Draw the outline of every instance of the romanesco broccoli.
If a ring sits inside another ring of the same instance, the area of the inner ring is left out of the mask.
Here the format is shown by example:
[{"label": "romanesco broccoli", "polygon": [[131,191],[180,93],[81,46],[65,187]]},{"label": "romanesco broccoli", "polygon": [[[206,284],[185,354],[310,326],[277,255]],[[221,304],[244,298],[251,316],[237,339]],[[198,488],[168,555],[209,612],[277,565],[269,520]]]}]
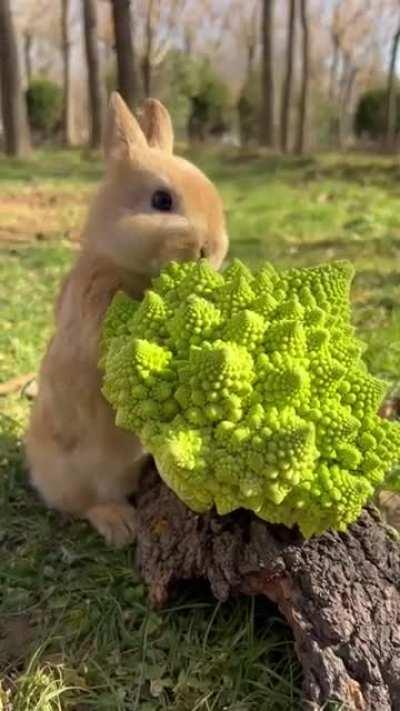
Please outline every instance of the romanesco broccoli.
[{"label": "romanesco broccoli", "polygon": [[186,504],[200,513],[215,505],[221,515],[243,506],[269,522],[298,525],[306,537],[331,527],[342,531],[355,519],[378,486],[399,484],[392,470],[400,458],[400,426],[381,420],[376,412],[385,392],[385,384],[369,374],[361,358],[363,348],[351,327],[349,291],[353,272],[351,265],[343,262],[277,272],[269,263],[254,273],[237,260],[222,274],[215,272],[206,261],[184,264],[171,263],[154,282],[140,304],[120,293],[115,296],[105,318],[101,344],[101,365],[105,370],[103,393],[116,411],[116,424],[139,434],[146,449],[154,455],[162,477]]}]

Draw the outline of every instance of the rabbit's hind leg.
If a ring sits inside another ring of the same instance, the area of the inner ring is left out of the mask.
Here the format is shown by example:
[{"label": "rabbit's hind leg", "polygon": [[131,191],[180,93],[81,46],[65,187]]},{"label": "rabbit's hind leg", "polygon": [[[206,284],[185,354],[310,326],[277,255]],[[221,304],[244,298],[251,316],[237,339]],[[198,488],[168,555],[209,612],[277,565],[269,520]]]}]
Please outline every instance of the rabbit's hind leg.
[{"label": "rabbit's hind leg", "polygon": [[83,517],[87,519],[92,525],[105,539],[107,543],[119,547],[123,546],[133,541],[135,537],[135,509],[126,501],[116,502],[100,503],[95,505],[87,510]]}]

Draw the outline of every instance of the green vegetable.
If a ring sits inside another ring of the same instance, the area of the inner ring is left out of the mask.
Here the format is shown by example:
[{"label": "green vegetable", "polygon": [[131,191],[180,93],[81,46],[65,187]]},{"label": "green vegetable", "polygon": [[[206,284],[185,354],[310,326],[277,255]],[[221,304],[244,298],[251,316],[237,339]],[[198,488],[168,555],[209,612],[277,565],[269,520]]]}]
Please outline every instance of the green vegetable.
[{"label": "green vegetable", "polygon": [[154,455],[163,479],[190,508],[202,513],[215,505],[221,515],[243,506],[272,523],[297,524],[306,537],[331,527],[342,531],[354,520],[379,486],[400,486],[392,470],[400,458],[400,426],[381,419],[376,413],[385,393],[386,385],[369,374],[361,358],[363,348],[351,327],[349,292],[353,271],[349,263],[339,262],[306,269],[292,269],[279,273],[268,263],[254,274],[237,260],[221,276],[204,261],[186,264],[171,263],[156,280],[139,305],[123,294],[117,294],[106,315],[101,346],[101,363],[105,371],[103,393],[116,411],[116,424],[139,434],[146,449]]}]

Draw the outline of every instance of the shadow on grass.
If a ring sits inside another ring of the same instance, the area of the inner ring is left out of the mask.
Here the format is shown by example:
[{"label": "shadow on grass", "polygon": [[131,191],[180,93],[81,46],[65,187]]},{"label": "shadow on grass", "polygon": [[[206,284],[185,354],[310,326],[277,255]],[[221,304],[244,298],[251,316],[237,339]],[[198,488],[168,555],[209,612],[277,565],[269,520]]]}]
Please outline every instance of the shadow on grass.
[{"label": "shadow on grass", "polygon": [[[259,151],[242,152],[235,149],[215,149],[194,147],[182,149],[180,153],[203,169],[218,183],[228,179],[238,179],[249,187],[259,184],[259,180],[268,180],[276,178],[288,184],[309,183],[331,180],[364,186],[369,185],[387,189],[395,193],[399,193],[400,166],[397,160],[389,157],[371,157],[355,153],[343,155],[330,153],[313,156],[284,156],[276,154],[266,154]],[[66,149],[50,147],[36,151],[29,159],[2,159],[1,181],[15,183],[32,183],[43,180],[59,182],[67,180],[89,183],[97,182],[102,176],[102,160],[100,152],[90,153],[87,149],[77,148]]]},{"label": "shadow on grass", "polygon": [[228,179],[238,179],[242,182],[259,184],[260,179],[270,179],[278,177],[280,182],[284,179],[289,184],[293,181],[297,182],[308,171],[316,171],[318,166],[318,159],[314,157],[299,157],[274,155],[246,154],[235,151],[221,151],[207,154],[205,160],[202,153],[197,150],[191,150],[186,153],[186,157],[211,174],[212,178],[218,183]]},{"label": "shadow on grass", "polygon": [[207,586],[199,586],[197,582],[184,587],[168,608],[157,612],[149,608],[144,587],[135,570],[133,547],[120,551],[110,548],[82,521],[67,522],[45,508],[29,487],[24,469],[20,438],[10,419],[4,422],[0,442],[1,484],[0,559],[0,663],[4,689],[9,689],[14,709],[43,708],[50,710],[73,708],[88,711],[93,708],[127,710],[137,708],[158,711],[168,708],[184,711],[201,706],[204,695],[218,708],[245,708],[250,711],[268,707],[277,711],[293,711],[301,705],[301,671],[295,657],[293,640],[288,626],[277,614],[276,607],[263,598],[232,600],[223,605],[216,603]]},{"label": "shadow on grass", "polygon": [[281,181],[290,184],[301,182],[311,183],[323,180],[330,180],[363,186],[370,185],[386,189],[396,193],[400,192],[399,182],[400,178],[400,167],[398,159],[386,156],[368,156],[356,153],[341,154],[331,153],[303,156],[286,156],[274,154],[266,155],[256,151],[246,153],[238,151],[217,150],[208,153],[205,159],[200,149],[186,150],[186,156],[202,166],[209,169],[214,179],[218,181],[222,180],[232,173],[232,177],[236,176],[256,183],[261,177],[267,179],[276,177]]},{"label": "shadow on grass", "polygon": [[0,508],[1,512],[0,525],[0,546],[6,535],[5,525],[5,521],[9,512],[9,505],[15,492],[15,487],[21,488],[24,474],[24,466],[21,440],[17,433],[18,427],[17,423],[10,417],[4,414],[0,411]]},{"label": "shadow on grass", "polygon": [[102,165],[99,153],[91,153],[84,149],[69,149],[52,147],[51,149],[43,149],[34,153],[26,159],[3,159],[1,169],[1,182],[29,183],[46,180],[51,181],[64,181],[68,179],[91,183],[99,180],[102,174]]},{"label": "shadow on grass", "polygon": [[347,158],[336,162],[330,166],[319,166],[315,176],[310,175],[309,177],[322,178],[333,178],[341,181],[352,182],[361,185],[371,184],[380,187],[391,189],[399,190],[398,182],[400,178],[400,166],[398,160],[387,158],[378,163],[376,158],[369,161],[362,160],[358,162],[356,157],[353,162]]}]

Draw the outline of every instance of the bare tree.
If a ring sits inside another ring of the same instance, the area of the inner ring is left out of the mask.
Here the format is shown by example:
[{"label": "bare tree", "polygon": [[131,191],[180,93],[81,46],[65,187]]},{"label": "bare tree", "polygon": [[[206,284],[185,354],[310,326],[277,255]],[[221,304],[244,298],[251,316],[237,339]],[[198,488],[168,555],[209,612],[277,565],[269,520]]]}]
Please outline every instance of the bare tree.
[{"label": "bare tree", "polygon": [[254,139],[259,125],[259,117],[257,113],[257,89],[254,85],[255,77],[256,60],[260,42],[260,5],[259,0],[249,0],[245,4],[241,0],[231,1],[231,11],[229,19],[229,28],[234,43],[235,57],[241,61],[243,78],[240,86],[236,105],[238,113],[240,140],[242,147],[246,146],[250,140]]},{"label": "bare tree", "polygon": [[[141,16],[143,27],[142,33],[143,37],[140,66],[141,66],[142,81],[144,93],[146,97],[150,96],[152,91],[152,86],[153,72],[162,62],[165,57],[170,46],[170,39],[172,30],[177,24],[178,11],[180,18],[184,8],[185,0],[169,0],[169,2],[163,2],[163,0],[142,0],[138,12],[138,17]],[[188,41],[187,27],[183,27],[185,45]]]},{"label": "bare tree", "polygon": [[91,128],[90,137],[90,144],[92,148],[99,148],[102,137],[102,127],[103,109],[102,92],[98,46],[97,29],[97,18],[95,0],[82,0],[83,6],[83,12],[85,43],[86,56],[88,76],[88,88],[90,107]]},{"label": "bare tree", "polygon": [[[212,57],[215,62],[218,54],[226,42],[231,24],[232,14],[236,12],[236,7],[233,1],[227,2],[217,2],[213,0],[169,0],[171,1],[162,3],[167,9],[170,5],[169,20],[166,24],[168,29],[179,27],[181,33],[180,42],[184,49],[185,54],[190,55],[200,54]],[[240,5],[245,4],[241,1]]]},{"label": "bare tree", "polygon": [[339,122],[338,127],[339,131],[338,136],[339,147],[343,147],[347,136],[351,133],[352,116],[351,111],[353,92],[357,76],[361,70],[362,64],[362,56],[356,58],[352,57],[351,52],[344,47],[342,50],[342,71],[339,86],[339,90],[337,98],[337,105],[339,109]]},{"label": "bare tree", "polygon": [[10,5],[10,0],[0,0],[0,63],[1,105],[4,131],[5,151],[8,155],[21,156],[29,152],[29,141],[26,114],[26,108],[21,79],[17,44],[13,20]]},{"label": "bare tree", "polygon": [[274,90],[273,67],[273,18],[274,0],[263,0],[261,28],[262,48],[262,101],[261,112],[260,139],[261,145],[273,147],[274,143]]},{"label": "bare tree", "polygon": [[35,74],[47,74],[50,68],[53,69],[55,64],[52,52],[56,46],[59,50],[61,46],[61,4],[52,0],[12,0],[13,16],[17,35],[22,38],[25,80],[28,85]]},{"label": "bare tree", "polygon": [[249,80],[253,73],[257,49],[259,44],[260,8],[258,0],[252,0],[244,4],[242,0],[238,0],[237,4],[233,7],[235,16],[230,23],[235,36],[236,42],[245,55],[245,62],[244,83]]},{"label": "bare tree", "polygon": [[385,147],[391,150],[394,146],[396,134],[397,102],[396,79],[395,75],[397,58],[400,39],[400,20],[394,35],[393,35],[387,83],[387,87],[385,113]]},{"label": "bare tree", "polygon": [[[243,79],[242,90],[250,80],[254,78],[254,73],[256,61],[260,44],[260,24],[261,20],[260,11],[261,9],[259,0],[249,0],[245,3],[241,0],[230,0],[230,12],[228,18],[228,24],[226,28],[231,35],[233,42],[233,50],[237,59],[241,60],[240,63],[243,67],[243,71],[239,72],[243,75]],[[226,31],[225,33],[225,44],[229,43]]]},{"label": "bare tree", "polygon": [[335,88],[337,80],[338,66],[339,64],[340,54],[340,2],[334,7],[333,12],[331,25],[332,57],[330,70],[329,91],[329,96],[332,101],[334,98]]},{"label": "bare tree", "polygon": [[69,25],[70,0],[61,0],[61,45],[63,65],[63,137],[64,145],[69,146],[73,145],[74,141],[73,128],[73,113],[72,90],[71,65],[70,57],[71,55],[71,45]]},{"label": "bare tree", "polygon": [[370,81],[370,77],[376,76],[379,65],[379,56],[382,51],[383,42],[381,35],[385,22],[386,13],[391,11],[393,0],[344,0],[336,0],[331,17],[330,32],[332,47],[329,84],[329,96],[334,114],[331,121],[331,131],[341,148],[352,133],[353,117],[357,94],[364,90]]},{"label": "bare tree", "polygon": [[[140,64],[142,78],[143,90],[146,97],[151,96],[153,74],[154,68],[161,63],[167,51],[169,44],[168,30],[164,38],[160,36],[160,27],[168,25],[168,29],[171,29],[169,20],[172,19],[174,2],[164,3],[160,0],[148,0],[142,3],[141,8],[144,14],[143,31],[143,44],[142,53]],[[166,7],[171,14],[171,17],[163,17],[162,9]]]},{"label": "bare tree", "polygon": [[302,70],[300,95],[295,152],[299,154],[303,153],[305,138],[305,130],[307,111],[308,88],[309,82],[309,34],[307,10],[307,0],[300,0],[300,17],[302,32]]},{"label": "bare tree", "polygon": [[113,18],[118,74],[118,89],[128,106],[133,110],[136,97],[136,82],[135,61],[132,34],[131,11],[131,0],[112,0]]},{"label": "bare tree", "polygon": [[27,82],[30,83],[32,79],[32,50],[33,38],[32,34],[28,29],[24,33],[23,38],[24,46],[23,44],[24,52],[25,70]]},{"label": "bare tree", "polygon": [[288,148],[288,139],[291,99],[293,71],[293,62],[295,46],[295,12],[296,0],[289,0],[289,10],[287,36],[287,49],[286,54],[287,58],[285,78],[283,83],[281,105],[281,124],[280,143],[282,152],[286,152]]},{"label": "bare tree", "polygon": [[145,96],[148,97],[151,95],[152,63],[152,59],[154,39],[154,19],[155,11],[159,10],[160,4],[157,0],[148,0],[145,24],[145,47],[141,63],[143,87]]}]

